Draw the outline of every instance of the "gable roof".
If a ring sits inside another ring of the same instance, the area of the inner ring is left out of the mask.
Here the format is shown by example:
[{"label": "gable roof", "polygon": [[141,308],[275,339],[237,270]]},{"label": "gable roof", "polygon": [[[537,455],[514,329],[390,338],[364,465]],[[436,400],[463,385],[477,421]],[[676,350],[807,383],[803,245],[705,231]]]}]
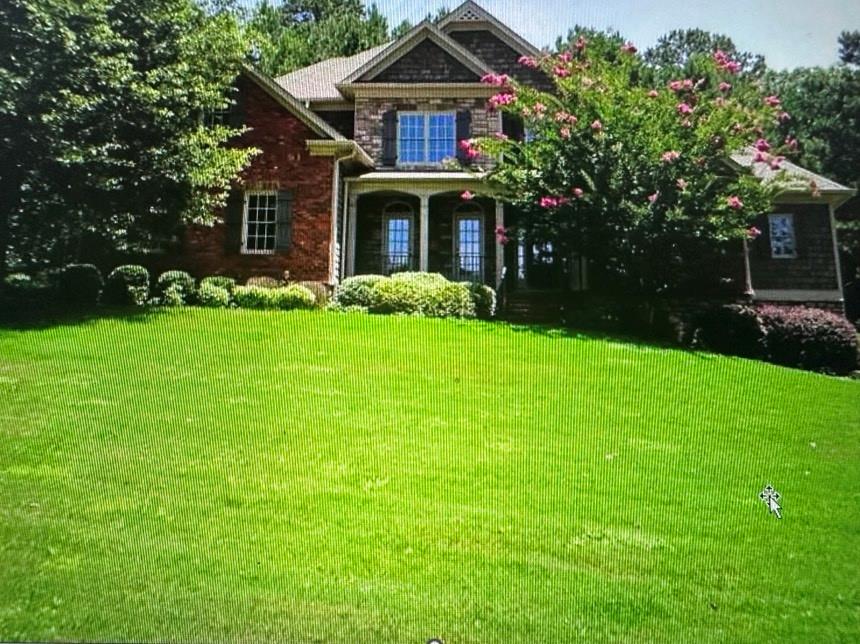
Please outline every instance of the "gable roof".
[{"label": "gable roof", "polygon": [[468,0],[453,10],[441,20],[438,26],[441,30],[447,33],[455,29],[486,30],[491,32],[516,51],[524,55],[537,56],[541,54],[540,50],[519,35],[489,12],[485,10],[472,0]]},{"label": "gable roof", "polygon": [[309,101],[341,101],[345,99],[336,87],[336,85],[390,46],[393,42],[388,42],[349,57],[341,57],[324,60],[312,65],[281,76],[275,79],[282,87],[299,99]]},{"label": "gable roof", "polygon": [[731,155],[731,160],[740,167],[751,169],[752,175],[765,182],[777,181],[781,176],[787,181],[786,192],[794,193],[811,194],[813,190],[812,183],[814,182],[819,192],[823,195],[843,196],[847,199],[857,191],[853,189],[842,185],[832,180],[808,170],[789,161],[783,161],[781,170],[775,170],[765,163],[754,163],[756,150],[751,147]]},{"label": "gable roof", "polygon": [[425,19],[401,38],[391,44],[342,80],[342,84],[350,84],[364,78],[371,80],[412,50],[418,45],[426,40],[431,41],[456,59],[480,78],[491,71],[487,65],[429,21]]},{"label": "gable roof", "polygon": [[337,141],[346,140],[344,136],[338,132],[321,118],[305,106],[282,86],[272,79],[247,65],[242,72],[266,92],[283,107],[288,110],[318,135]]}]

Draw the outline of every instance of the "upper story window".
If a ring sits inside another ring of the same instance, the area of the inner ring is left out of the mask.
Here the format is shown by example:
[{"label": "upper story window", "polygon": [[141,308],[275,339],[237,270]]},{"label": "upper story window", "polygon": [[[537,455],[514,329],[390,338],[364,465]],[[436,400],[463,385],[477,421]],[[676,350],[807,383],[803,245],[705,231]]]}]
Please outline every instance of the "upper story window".
[{"label": "upper story window", "polygon": [[456,115],[452,112],[399,112],[398,117],[398,163],[403,165],[418,164],[438,164],[447,158],[456,157]]},{"label": "upper story window", "polygon": [[771,214],[769,217],[769,229],[772,258],[793,258],[797,257],[796,241],[794,225],[794,219],[792,214]]}]

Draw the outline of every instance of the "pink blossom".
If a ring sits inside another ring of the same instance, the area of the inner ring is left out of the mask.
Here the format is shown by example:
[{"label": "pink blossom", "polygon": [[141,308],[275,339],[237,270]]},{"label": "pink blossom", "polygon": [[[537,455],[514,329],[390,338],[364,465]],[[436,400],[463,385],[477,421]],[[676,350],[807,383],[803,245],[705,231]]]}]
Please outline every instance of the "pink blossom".
[{"label": "pink blossom", "polygon": [[777,96],[773,95],[769,95],[763,99],[764,103],[768,106],[773,107],[777,107],[781,105],[781,101]]},{"label": "pink blossom", "polygon": [[757,151],[753,158],[753,162],[758,163],[770,163],[770,154],[766,152]]},{"label": "pink blossom", "polygon": [[526,67],[533,68],[537,68],[538,64],[535,58],[529,56],[523,55],[518,60],[519,64]]},{"label": "pink blossom", "polygon": [[572,195],[573,193],[574,197],[578,199],[583,197],[584,193],[584,192],[581,188],[577,187],[572,190]]},{"label": "pink blossom", "polygon": [[744,205],[742,201],[739,197],[735,196],[731,196],[727,198],[727,205],[731,208],[737,210],[743,209]]},{"label": "pink blossom", "polygon": [[659,92],[657,90],[653,89],[652,89],[647,94],[649,98],[656,98],[659,96]]},{"label": "pink blossom", "polygon": [[786,145],[793,150],[796,150],[798,147],[798,141],[796,138],[790,137],[786,137],[785,142]]},{"label": "pink blossom", "polygon": [[728,61],[724,66],[725,70],[732,74],[737,74],[741,69],[741,64],[736,61]]},{"label": "pink blossom", "polygon": [[489,100],[490,110],[498,109],[499,107],[513,104],[517,99],[516,95],[509,93],[502,93],[492,96]]},{"label": "pink blossom", "polygon": [[671,163],[677,160],[680,156],[680,152],[672,150],[663,153],[661,158],[664,163]]},{"label": "pink blossom", "polygon": [[781,156],[774,156],[770,162],[770,168],[773,170],[778,170],[782,168],[782,163],[784,162],[785,158]]},{"label": "pink blossom", "polygon": [[624,53],[631,54],[635,54],[638,50],[633,44],[633,43],[628,41],[622,45],[620,49]]},{"label": "pink blossom", "polygon": [[563,197],[545,196],[540,199],[540,203],[541,207],[548,209],[555,208],[563,205],[568,202],[568,199]]},{"label": "pink blossom", "polygon": [[777,116],[778,121],[781,122],[785,122],[791,119],[791,118],[790,114],[784,111],[781,111]]},{"label": "pink blossom", "polygon": [[560,123],[567,123],[571,125],[575,125],[578,121],[577,117],[565,111],[558,111],[555,116],[555,120]]},{"label": "pink blossom", "polygon": [[507,87],[510,83],[511,79],[507,74],[498,75],[490,73],[486,75],[481,78],[481,82],[485,84],[502,87]]},{"label": "pink blossom", "polygon": [[584,50],[587,44],[587,42],[585,38],[581,36],[576,40],[575,47],[578,51],[580,51]]},{"label": "pink blossom", "polygon": [[560,129],[560,131],[561,137],[565,139],[570,139],[571,137],[571,131],[569,127],[565,126]]},{"label": "pink blossom", "polygon": [[713,54],[713,58],[718,68],[728,72],[731,74],[735,74],[739,72],[741,68],[740,63],[731,60],[726,53],[719,49]]},{"label": "pink blossom", "polygon": [[684,115],[688,115],[693,112],[693,108],[689,104],[681,102],[683,103],[678,104],[676,108],[679,114]]},{"label": "pink blossom", "polygon": [[472,192],[468,191],[464,191],[461,195],[461,199],[465,201],[469,201],[474,199],[476,197],[475,196]]},{"label": "pink blossom", "polygon": [[768,152],[771,148],[771,147],[768,141],[760,137],[754,144],[755,149],[762,152]]},{"label": "pink blossom", "polygon": [[649,203],[654,204],[658,200],[659,196],[659,192],[656,192],[648,196],[648,199]]},{"label": "pink blossom", "polygon": [[494,135],[495,138],[501,141],[508,141],[509,139],[508,135],[507,135],[502,132],[496,132]]},{"label": "pink blossom", "polygon": [[719,83],[719,90],[723,92],[727,92],[731,90],[733,86],[729,83],[724,81]]},{"label": "pink blossom", "polygon": [[572,55],[569,51],[565,51],[559,55],[559,60],[564,63],[569,63],[572,59]]},{"label": "pink blossom", "polygon": [[476,140],[472,139],[465,139],[460,141],[458,145],[468,159],[472,160],[480,156],[480,153],[476,146],[477,146]]},{"label": "pink blossom", "polygon": [[556,66],[553,71],[556,77],[562,78],[569,77],[571,74],[570,70],[565,67],[561,66]]},{"label": "pink blossom", "polygon": [[500,225],[495,228],[495,234],[497,243],[504,245],[510,242],[510,238],[508,236],[508,231],[505,227]]},{"label": "pink blossom", "polygon": [[676,186],[683,191],[687,189],[688,183],[685,179],[681,178],[679,178],[676,182]]},{"label": "pink blossom", "polygon": [[755,226],[751,226],[746,230],[748,240],[754,240],[758,238],[763,232]]},{"label": "pink blossom", "polygon": [[677,92],[683,90],[683,85],[682,81],[678,80],[674,80],[668,83],[668,88],[673,91]]},{"label": "pink blossom", "polygon": [[600,120],[597,120],[593,121],[590,127],[595,132],[602,132],[603,128],[603,126]]}]

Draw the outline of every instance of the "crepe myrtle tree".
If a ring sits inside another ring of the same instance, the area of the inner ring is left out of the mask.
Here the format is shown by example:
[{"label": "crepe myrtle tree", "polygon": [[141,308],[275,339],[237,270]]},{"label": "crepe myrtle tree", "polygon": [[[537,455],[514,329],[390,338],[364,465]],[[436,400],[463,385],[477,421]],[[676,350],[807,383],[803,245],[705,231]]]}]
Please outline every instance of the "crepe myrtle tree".
[{"label": "crepe myrtle tree", "polygon": [[[757,161],[779,169],[784,148],[766,141],[763,134],[771,122],[786,118],[776,96],[765,96],[755,85],[737,80],[740,65],[719,50],[699,61],[700,76],[674,79],[665,86],[653,87],[642,81],[644,64],[633,44],[580,38],[566,51],[538,59],[521,57],[521,65],[541,69],[554,80],[555,92],[545,93],[517,83],[506,75],[489,75],[482,80],[499,88],[489,102],[490,107],[524,122],[526,136],[517,141],[504,135],[458,142],[468,160],[494,156],[499,161],[486,176],[493,191],[523,213],[517,227],[530,237],[551,242],[559,258],[582,252],[602,271],[610,286],[643,295],[702,293],[705,287],[718,288],[727,281],[711,277],[722,256],[738,258],[745,239],[760,234],[751,224],[757,214],[769,211],[777,184],[765,185],[731,162],[730,153],[754,145]],[[511,239],[513,230],[496,230],[501,242]]]}]

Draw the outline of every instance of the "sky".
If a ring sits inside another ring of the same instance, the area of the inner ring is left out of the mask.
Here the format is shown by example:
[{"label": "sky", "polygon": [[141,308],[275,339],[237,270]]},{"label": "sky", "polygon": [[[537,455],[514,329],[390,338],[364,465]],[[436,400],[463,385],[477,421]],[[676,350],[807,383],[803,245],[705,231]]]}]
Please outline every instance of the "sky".
[{"label": "sky", "polygon": [[[860,30],[860,0],[528,0],[475,0],[481,5],[536,46],[553,45],[557,36],[566,34],[568,28],[576,24],[600,29],[609,28],[616,30],[643,50],[654,44],[659,36],[673,29],[696,27],[730,36],[740,49],[764,55],[769,66],[779,69],[807,66],[825,66],[838,62],[838,34],[844,30]],[[407,19],[415,23],[442,7],[452,9],[460,4],[460,0],[375,0],[392,28]],[[364,0],[369,6],[374,0]]]}]

